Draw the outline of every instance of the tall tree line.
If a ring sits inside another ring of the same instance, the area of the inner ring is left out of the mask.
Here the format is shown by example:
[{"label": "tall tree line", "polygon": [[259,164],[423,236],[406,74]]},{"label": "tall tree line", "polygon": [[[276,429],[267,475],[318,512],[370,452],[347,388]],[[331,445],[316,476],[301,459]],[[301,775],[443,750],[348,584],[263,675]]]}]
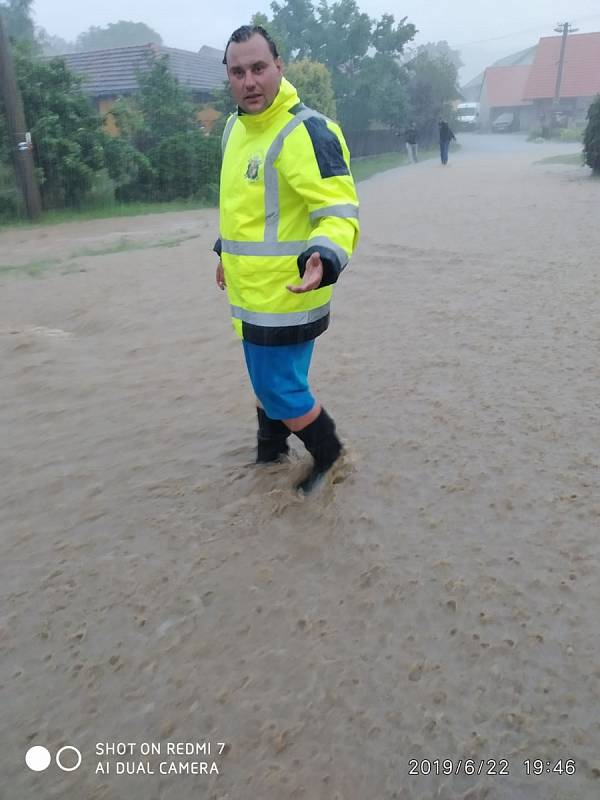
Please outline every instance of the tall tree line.
[{"label": "tall tree line", "polygon": [[[120,200],[199,198],[215,201],[220,157],[217,136],[207,137],[199,130],[191,98],[170,73],[166,60],[156,59],[141,76],[138,96],[120,101],[112,112],[121,136],[116,138],[106,135],[102,119],[84,93],[80,79],[68,70],[61,59],[41,59],[43,45],[50,36],[36,28],[31,13],[34,0],[0,0],[0,9],[13,41],[16,71],[34,144],[34,158],[45,208],[82,205],[99,184],[111,184],[113,196]],[[317,8],[308,0],[286,0],[272,3],[272,18],[257,13],[252,20],[270,29],[288,63],[287,72],[308,104],[341,121],[348,130],[385,126],[399,131],[412,119],[426,132],[443,108],[456,94],[456,67],[445,42],[432,45],[433,51],[409,48],[417,29],[404,17],[397,22],[391,13],[374,20],[361,10],[354,0],[321,1]],[[14,215],[18,201],[12,185],[5,116],[0,105],[0,216]],[[89,40],[106,47],[130,42],[129,35],[145,37],[150,29],[123,22],[91,31]],[[221,92],[221,106],[227,108],[226,92]],[[113,39],[116,32],[126,38]]]},{"label": "tall tree line", "polygon": [[356,130],[371,125],[386,126],[400,131],[412,120],[426,134],[431,130],[439,115],[448,115],[453,100],[459,97],[457,85],[460,56],[444,42],[431,43],[412,50],[408,47],[417,33],[416,26],[404,17],[397,22],[393,14],[387,13],[376,19],[361,11],[355,0],[322,1],[316,6],[309,0],[275,1],[271,3],[272,16],[257,12],[252,19],[253,24],[263,25],[273,36],[285,61],[309,60],[323,64],[330,73],[339,118],[345,128]]}]

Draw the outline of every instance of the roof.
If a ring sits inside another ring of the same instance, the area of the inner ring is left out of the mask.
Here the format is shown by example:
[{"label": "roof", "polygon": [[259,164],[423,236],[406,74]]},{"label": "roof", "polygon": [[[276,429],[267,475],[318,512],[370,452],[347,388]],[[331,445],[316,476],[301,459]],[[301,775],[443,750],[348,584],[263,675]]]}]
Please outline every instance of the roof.
[{"label": "roof", "polygon": [[[573,34],[568,35],[566,44],[563,74],[560,91],[561,97],[591,97],[600,92],[600,32],[593,33]],[[540,38],[536,55],[524,93],[526,99],[554,98],[562,36]]]},{"label": "roof", "polygon": [[535,56],[537,49],[537,45],[533,46],[498,60],[492,64],[493,67],[502,66],[531,65],[534,61]]},{"label": "roof", "polygon": [[503,107],[513,107],[529,104],[523,98],[524,90],[532,66],[522,64],[510,66],[492,66],[485,70],[482,92],[485,96],[487,105],[494,108]]},{"label": "roof", "polygon": [[60,56],[71,70],[84,77],[84,90],[93,97],[110,96],[133,93],[138,90],[137,72],[148,69],[153,56],[168,56],[171,73],[187,88],[196,91],[208,92],[221,87],[226,78],[226,70],[219,59],[205,53],[199,53],[151,44],[67,54]]},{"label": "roof", "polygon": [[[537,44],[524,50],[519,51],[501,59],[493,63],[491,67],[502,66],[509,66],[529,64],[533,63],[537,48]],[[485,74],[484,71],[471,80],[460,89],[465,96],[469,95],[471,99],[478,99],[480,90],[482,86]]]},{"label": "roof", "polygon": [[171,70],[181,83],[193,89],[210,90],[221,88],[227,77],[226,69],[222,62],[222,54],[219,58],[203,53],[198,53],[172,48],[161,47],[161,54],[166,54],[169,58]]},{"label": "roof", "polygon": [[221,63],[224,56],[224,50],[212,47],[207,45],[203,45],[198,52],[202,55],[208,55],[206,56],[217,58]]}]

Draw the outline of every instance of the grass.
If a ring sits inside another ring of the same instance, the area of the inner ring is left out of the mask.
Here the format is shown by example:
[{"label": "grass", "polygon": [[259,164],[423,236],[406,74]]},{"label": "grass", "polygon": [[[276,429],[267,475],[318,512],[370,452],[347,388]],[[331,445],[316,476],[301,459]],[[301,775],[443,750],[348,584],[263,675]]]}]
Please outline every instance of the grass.
[{"label": "grass", "polygon": [[[138,203],[95,205],[87,209],[52,211],[44,212],[41,220],[35,223],[31,223],[25,220],[4,224],[0,222],[0,228],[19,227],[31,228],[40,226],[107,218],[137,216],[146,214],[176,212],[211,207],[207,203],[199,201],[173,201],[161,203]],[[19,265],[0,265],[0,275],[24,273],[33,277],[37,277],[50,268],[63,265],[65,274],[76,271],[80,268],[73,260],[78,258],[100,256],[129,251],[166,247],[175,247],[187,240],[198,238],[198,234],[170,239],[164,239],[150,244],[122,237],[116,242],[101,248],[86,248],[73,251],[69,256],[63,259],[43,259]],[[363,181],[376,174],[409,164],[407,155],[401,151],[352,159],[352,173],[357,182]],[[419,151],[419,159],[424,161],[437,156],[437,149]]]},{"label": "grass", "polygon": [[[372,156],[368,156],[353,159],[351,165],[352,173],[356,183],[367,179],[378,173],[410,164],[407,155],[403,152],[395,152]],[[429,160],[437,155],[437,150],[419,150],[419,161]]]},{"label": "grass", "polygon": [[70,258],[104,255],[128,251],[144,249],[149,249],[161,247],[174,247],[187,240],[198,238],[199,234],[195,234],[188,236],[178,237],[174,239],[164,239],[157,242],[148,244],[140,241],[132,241],[126,237],[122,237],[116,242],[110,245],[97,249],[86,248],[75,251],[71,254]]},{"label": "grass", "polygon": [[535,164],[559,164],[580,166],[584,166],[583,158],[581,153],[573,153],[575,154],[558,155],[545,158],[535,162]]},{"label": "grass", "polygon": [[211,207],[209,203],[198,200],[176,200],[168,202],[143,202],[121,203],[110,203],[80,210],[66,209],[60,211],[56,210],[44,212],[41,224],[57,224],[63,222],[92,220],[106,218],[136,216],[157,213],[166,213],[176,211],[185,211]]},{"label": "grass", "polygon": [[397,152],[373,156],[369,156],[352,159],[351,166],[352,173],[356,183],[367,179],[375,174],[407,164],[408,158],[404,153]]},{"label": "grass", "polygon": [[116,242],[110,245],[95,249],[91,248],[83,248],[75,251],[71,254],[71,258],[97,256],[112,254],[122,252],[147,248],[149,245],[127,239],[126,237],[123,237]]},{"label": "grass", "polygon": [[[36,227],[102,219],[128,217],[159,213],[179,212],[214,207],[205,201],[195,200],[176,200],[167,202],[98,203],[79,209],[69,209],[45,211],[40,219],[33,223],[25,219],[0,222],[0,231],[11,228],[20,227],[31,229]],[[352,160],[352,172],[355,180],[359,182],[387,170],[407,165],[408,159],[404,152],[394,152],[380,155],[356,158]],[[437,154],[437,150],[424,150],[419,152],[420,161],[430,159]],[[104,252],[94,251],[89,253],[80,253],[80,255],[100,255]],[[172,244],[163,243],[155,246],[175,246]],[[131,243],[129,249],[139,249]],[[119,249],[105,251],[119,253]]]},{"label": "grass", "polygon": [[67,257],[63,259],[54,259],[38,260],[19,265],[0,265],[0,275],[7,274],[24,273],[33,277],[37,277],[50,268],[62,265],[65,267],[63,274],[76,271],[78,266],[73,260],[82,257],[92,257],[136,250],[150,249],[164,247],[174,247],[188,240],[199,238],[199,234],[169,239],[165,239],[152,243],[131,240],[123,237],[113,244],[99,249],[93,249],[87,248],[74,251]]},{"label": "grass", "polygon": [[21,265],[0,265],[0,276],[6,274],[24,272],[32,277],[36,277],[46,270],[64,262],[56,259],[43,259],[41,260],[34,261]]},{"label": "grass", "polygon": [[44,211],[40,219],[33,223],[25,219],[21,220],[0,221],[0,231],[7,228],[22,227],[28,228],[74,222],[78,222],[99,219],[115,218],[137,216],[158,213],[178,212],[213,207],[209,203],[198,200],[192,201],[176,200],[168,202],[144,202],[95,204],[89,207],[80,209],[68,209]]}]

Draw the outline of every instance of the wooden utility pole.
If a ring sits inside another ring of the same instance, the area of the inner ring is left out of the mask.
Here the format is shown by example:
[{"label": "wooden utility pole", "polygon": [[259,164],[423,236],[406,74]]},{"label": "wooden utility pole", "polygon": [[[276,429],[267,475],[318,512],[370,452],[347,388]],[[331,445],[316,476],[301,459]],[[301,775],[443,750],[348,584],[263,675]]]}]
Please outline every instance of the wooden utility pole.
[{"label": "wooden utility pole", "polygon": [[41,198],[35,173],[31,141],[26,124],[21,94],[16,81],[9,40],[3,24],[2,15],[0,12],[0,91],[3,100],[8,126],[10,149],[13,160],[17,182],[21,189],[25,203],[29,219],[36,220],[41,214]]},{"label": "wooden utility pole", "polygon": [[554,30],[558,33],[562,33],[561,47],[557,73],[557,77],[555,87],[555,92],[553,102],[554,109],[557,110],[560,103],[560,95],[563,73],[566,47],[567,37],[569,33],[576,32],[577,29],[571,28],[570,23],[566,22],[564,23],[559,23]]}]

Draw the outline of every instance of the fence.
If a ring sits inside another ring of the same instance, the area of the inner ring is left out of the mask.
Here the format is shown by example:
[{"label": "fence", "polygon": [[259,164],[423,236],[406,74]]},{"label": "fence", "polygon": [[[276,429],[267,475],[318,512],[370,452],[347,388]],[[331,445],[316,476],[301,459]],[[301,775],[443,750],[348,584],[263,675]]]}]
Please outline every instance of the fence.
[{"label": "fence", "polygon": [[344,135],[353,158],[364,156],[377,155],[402,150],[404,147],[404,137],[396,135],[393,131],[387,130],[379,130],[349,131],[345,130]]}]

